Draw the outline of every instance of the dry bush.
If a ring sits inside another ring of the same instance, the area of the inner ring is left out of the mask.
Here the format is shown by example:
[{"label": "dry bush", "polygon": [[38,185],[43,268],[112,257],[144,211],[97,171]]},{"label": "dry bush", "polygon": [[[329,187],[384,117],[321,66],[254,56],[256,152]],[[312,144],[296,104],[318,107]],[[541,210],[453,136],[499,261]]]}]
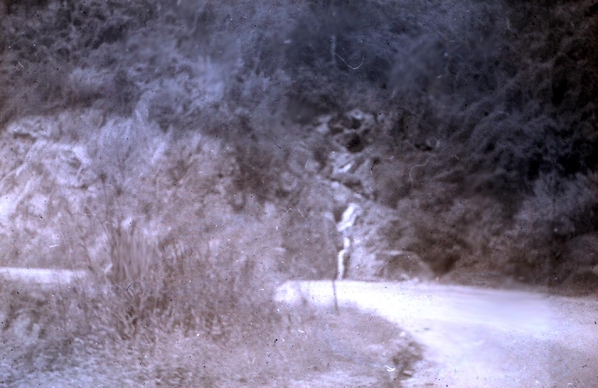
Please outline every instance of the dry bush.
[{"label": "dry bush", "polygon": [[[86,281],[69,288],[48,290],[12,292],[5,300],[2,335],[8,342],[22,345],[8,380],[20,378],[33,371],[45,373],[60,368],[68,368],[77,364],[74,354],[84,353],[88,357],[94,357],[103,352],[108,352],[112,358],[121,346],[131,348],[139,355],[152,354],[160,342],[169,336],[198,337],[202,343],[224,346],[273,329],[279,319],[268,297],[269,293],[257,290],[252,284],[256,281],[252,263],[246,262],[232,268],[215,261],[209,252],[199,253],[171,244],[159,251],[140,235],[121,231],[112,236],[112,271],[107,275],[97,269],[92,275],[93,282]],[[229,249],[230,261],[239,252]]]},{"label": "dry bush", "polygon": [[[122,330],[133,330],[133,333],[120,331],[121,336],[127,338],[135,337],[141,329],[144,332],[182,330],[185,334],[200,333],[214,340],[227,340],[236,333],[234,325],[245,320],[257,322],[268,317],[268,300],[256,292],[247,292],[253,289],[252,282],[256,281],[255,264],[248,260],[237,260],[241,255],[237,249],[231,246],[223,253],[226,257],[213,257],[209,250],[184,248],[174,243],[163,245],[159,255],[158,250],[141,237],[121,232],[117,235],[111,257],[114,271],[109,275],[113,286],[109,295],[121,304],[124,309],[117,309],[117,321]],[[235,263],[234,268],[223,263]]]}]

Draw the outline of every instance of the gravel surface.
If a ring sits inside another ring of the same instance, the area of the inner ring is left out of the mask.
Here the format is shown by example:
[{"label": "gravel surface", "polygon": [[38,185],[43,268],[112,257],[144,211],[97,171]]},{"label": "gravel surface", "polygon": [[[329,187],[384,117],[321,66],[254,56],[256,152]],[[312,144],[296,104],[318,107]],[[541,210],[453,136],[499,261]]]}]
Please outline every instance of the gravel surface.
[{"label": "gravel surface", "polygon": [[[412,282],[406,283],[375,283],[352,281],[342,281],[335,284],[338,308],[351,306],[384,318],[400,326],[424,347],[424,360],[419,363],[413,377],[403,382],[408,387],[598,387],[598,302],[591,298],[566,298],[533,291],[493,290],[471,287]],[[311,281],[307,282],[288,282],[279,287],[275,299],[291,309],[304,302],[321,306],[333,306],[335,292],[332,281]]]}]

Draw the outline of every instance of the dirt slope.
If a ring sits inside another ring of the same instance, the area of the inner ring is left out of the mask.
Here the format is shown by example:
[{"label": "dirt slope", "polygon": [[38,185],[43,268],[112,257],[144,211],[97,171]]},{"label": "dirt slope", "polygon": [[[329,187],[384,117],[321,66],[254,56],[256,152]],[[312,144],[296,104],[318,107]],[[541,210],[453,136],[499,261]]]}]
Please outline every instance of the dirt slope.
[{"label": "dirt slope", "polygon": [[[525,291],[503,290],[490,290],[471,287],[442,285],[430,283],[373,283],[345,281],[336,283],[336,294],[339,308],[350,306],[383,317],[405,329],[425,347],[424,359],[413,377],[404,383],[409,387],[582,387],[598,386],[598,302],[589,298],[581,299],[566,298]],[[315,305],[334,307],[334,289],[331,281],[287,282],[278,289],[275,299],[290,308],[295,308],[305,302]]]}]

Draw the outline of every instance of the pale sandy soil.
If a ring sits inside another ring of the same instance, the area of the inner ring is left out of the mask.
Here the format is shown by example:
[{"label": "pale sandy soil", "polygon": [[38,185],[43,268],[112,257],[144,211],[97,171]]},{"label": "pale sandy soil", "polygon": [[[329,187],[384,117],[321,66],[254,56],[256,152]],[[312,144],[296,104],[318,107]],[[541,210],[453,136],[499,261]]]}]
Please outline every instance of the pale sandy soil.
[{"label": "pale sandy soil", "polygon": [[[336,295],[339,308],[351,306],[384,318],[398,325],[414,337],[424,348],[424,360],[419,363],[413,377],[403,382],[408,387],[598,387],[598,302],[592,298],[564,298],[539,292],[506,290],[492,290],[473,287],[444,285],[432,283],[374,283],[351,281],[336,282]],[[334,289],[331,281],[312,281],[308,282],[287,282],[278,289],[275,299],[286,307],[294,309],[306,302],[311,305],[334,307]]]}]

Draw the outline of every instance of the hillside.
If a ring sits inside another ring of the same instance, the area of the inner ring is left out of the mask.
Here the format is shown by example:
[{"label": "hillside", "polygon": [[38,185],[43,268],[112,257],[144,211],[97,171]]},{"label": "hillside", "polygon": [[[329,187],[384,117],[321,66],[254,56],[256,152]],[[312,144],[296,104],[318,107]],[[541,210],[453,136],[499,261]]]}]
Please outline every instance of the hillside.
[{"label": "hillside", "polygon": [[[340,245],[331,222],[351,200],[367,209],[356,227],[359,243],[350,269],[352,278],[372,277],[388,258],[384,251],[408,251],[422,263],[414,266],[429,276],[486,274],[525,282],[590,286],[595,283],[596,221],[596,33],[595,8],[584,2],[564,1],[542,8],[539,3],[461,2],[449,6],[439,1],[417,6],[408,1],[373,2],[366,9],[352,2],[246,4],[187,1],[164,3],[147,0],[137,3],[48,1],[5,2],[2,22],[0,120],[3,140],[2,187],[4,194],[2,234],[13,247],[4,246],[3,259],[13,264],[43,259],[50,263],[67,254],[64,242],[45,258],[33,258],[28,252],[44,245],[51,234],[57,243],[56,217],[65,217],[66,197],[73,219],[67,228],[84,228],[78,232],[85,246],[100,251],[105,234],[98,223],[134,220],[163,246],[177,233],[179,243],[194,245],[183,236],[206,233],[198,224],[230,226],[231,222],[207,220],[206,211],[226,218],[275,212],[277,221],[256,229],[277,226],[284,259],[283,275],[316,278],[329,277],[335,263],[319,259],[334,256]],[[180,218],[167,207],[176,200],[177,213],[196,215]],[[83,254],[71,245],[71,258]],[[22,172],[33,167],[36,178]],[[89,252],[99,262],[103,253]]]},{"label": "hillside", "polygon": [[[0,0],[0,266],[81,269],[93,274],[95,284],[65,291],[63,302],[49,295],[24,296],[3,283],[4,307],[35,316],[21,326],[72,327],[86,342],[104,338],[154,344],[156,334],[181,329],[185,338],[199,331],[233,331],[236,345],[243,347],[245,322],[255,322],[254,337],[285,330],[270,301],[276,287],[288,279],[319,280],[337,277],[339,251],[346,253],[345,279],[369,281],[426,280],[496,288],[541,287],[558,294],[578,295],[596,292],[598,283],[598,9],[591,1],[431,0],[314,1],[106,0]],[[353,223],[340,231],[349,208],[359,209]],[[5,333],[19,314],[3,313]],[[19,361],[38,353],[33,345]],[[96,291],[107,284],[114,288],[106,294]],[[57,336],[71,350],[71,338]],[[41,305],[52,313],[36,314]]]}]

